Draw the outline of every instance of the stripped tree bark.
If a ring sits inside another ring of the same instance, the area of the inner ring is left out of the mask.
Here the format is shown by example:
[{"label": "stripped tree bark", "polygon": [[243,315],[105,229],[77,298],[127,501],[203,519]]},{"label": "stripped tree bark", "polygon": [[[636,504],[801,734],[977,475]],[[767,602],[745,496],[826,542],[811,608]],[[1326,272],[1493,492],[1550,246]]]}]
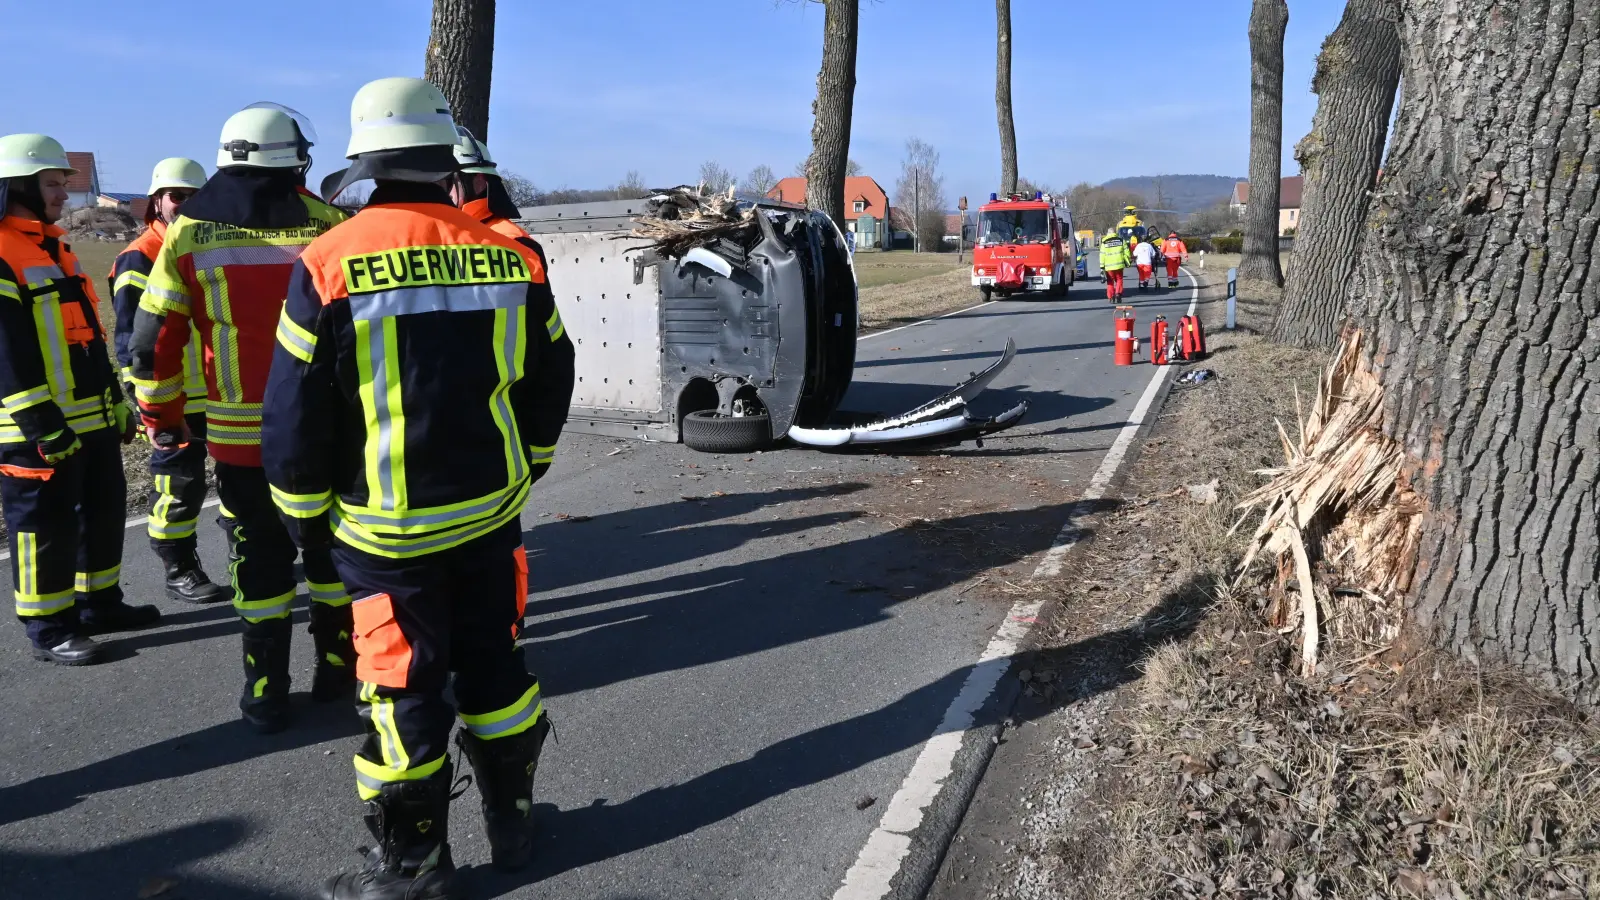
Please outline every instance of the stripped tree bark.
[{"label": "stripped tree bark", "polygon": [[826,212],[842,230],[846,226],[844,186],[848,162],[856,66],[859,0],[825,0],[823,51],[814,104],[813,149],[807,163],[806,201],[808,206]]},{"label": "stripped tree bark", "polygon": [[1283,279],[1278,250],[1282,136],[1283,46],[1289,15],[1286,0],[1254,0],[1248,31],[1251,51],[1251,128],[1249,173],[1249,194],[1245,210],[1243,253],[1238,274],[1241,281],[1268,282],[1273,289],[1282,287]]},{"label": "stripped tree bark", "polygon": [[425,60],[424,77],[440,89],[449,103],[454,121],[470,129],[477,138],[487,141],[489,105],[494,41],[495,0],[433,0],[431,28]]},{"label": "stripped tree bark", "polygon": [[1011,26],[1010,0],[996,0],[997,22],[997,67],[996,102],[1001,152],[1001,169],[1000,192],[1003,197],[1017,191],[1018,175],[1018,163],[1011,86],[1012,31]]},{"label": "stripped tree bark", "polygon": [[1600,0],[1401,0],[1402,75],[1406,88],[1370,218],[1351,296],[1351,314],[1373,338],[1367,358],[1385,391],[1380,428],[1406,451],[1405,474],[1424,503],[1415,572],[1405,601],[1413,619],[1445,645],[1472,659],[1515,663],[1581,701],[1600,702],[1600,334],[1600,34]]},{"label": "stripped tree bark", "polygon": [[1275,340],[1303,347],[1333,347],[1346,316],[1347,297],[1399,81],[1400,45],[1394,0],[1349,0],[1339,25],[1322,46],[1311,87],[1320,99],[1310,132],[1294,149],[1305,180],[1292,270],[1272,334]]}]

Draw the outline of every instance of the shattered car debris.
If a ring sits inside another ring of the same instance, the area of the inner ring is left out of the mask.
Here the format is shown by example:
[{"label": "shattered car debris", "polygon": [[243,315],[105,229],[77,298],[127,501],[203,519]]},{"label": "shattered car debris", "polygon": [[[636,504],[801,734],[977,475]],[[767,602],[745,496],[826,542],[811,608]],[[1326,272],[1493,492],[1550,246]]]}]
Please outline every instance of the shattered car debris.
[{"label": "shattered car debris", "polygon": [[676,442],[707,452],[746,452],[767,448],[785,437],[813,446],[975,438],[1018,422],[1026,410],[1026,403],[989,418],[972,415],[965,406],[1010,359],[1015,350],[947,395],[900,416],[852,428],[829,427],[852,379],[856,351],[857,285],[851,255],[841,230],[823,213],[759,197],[706,196],[682,186],[649,198],[524,208],[518,221],[544,248],[563,321],[579,347],[568,430]]}]

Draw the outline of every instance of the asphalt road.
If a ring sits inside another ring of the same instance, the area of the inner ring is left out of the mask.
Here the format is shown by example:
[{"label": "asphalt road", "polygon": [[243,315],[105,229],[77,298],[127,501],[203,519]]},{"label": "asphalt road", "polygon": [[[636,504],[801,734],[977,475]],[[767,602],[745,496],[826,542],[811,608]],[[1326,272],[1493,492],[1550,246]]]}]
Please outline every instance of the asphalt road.
[{"label": "asphalt road", "polygon": [[[997,411],[1024,397],[1033,409],[1019,428],[948,454],[1042,486],[939,511],[941,528],[1013,539],[961,560],[882,511],[917,489],[930,458],[785,449],[744,457],[701,456],[681,446],[587,437],[567,438],[523,519],[533,577],[527,657],[542,677],[558,740],[547,745],[537,787],[543,841],[534,871],[516,880],[490,874],[473,791],[451,808],[453,852],[473,897],[608,898],[828,898],[834,893],[1008,607],[998,602],[957,602],[975,573],[1044,551],[1152,376],[1150,366],[1112,366],[1110,305],[1092,280],[1061,300],[1005,301],[862,340],[856,381],[843,405],[852,412],[898,413],[948,389],[1016,339],[1019,355],[975,406]],[[284,734],[258,738],[238,721],[239,643],[230,607],[190,608],[165,599],[142,526],[129,529],[123,584],[134,602],[157,602],[167,615],[160,629],[110,639],[116,659],[78,671],[33,662],[15,620],[0,624],[0,897],[131,898],[167,875],[178,883],[159,897],[246,899],[313,896],[324,876],[357,863],[354,847],[364,842],[350,764],[360,727],[350,705],[317,706],[296,693],[297,725]],[[1191,292],[1183,290],[1134,297],[1141,318],[1181,315]],[[211,573],[223,572],[219,531],[204,525],[201,551]],[[310,641],[297,631],[296,691],[309,688]]]}]

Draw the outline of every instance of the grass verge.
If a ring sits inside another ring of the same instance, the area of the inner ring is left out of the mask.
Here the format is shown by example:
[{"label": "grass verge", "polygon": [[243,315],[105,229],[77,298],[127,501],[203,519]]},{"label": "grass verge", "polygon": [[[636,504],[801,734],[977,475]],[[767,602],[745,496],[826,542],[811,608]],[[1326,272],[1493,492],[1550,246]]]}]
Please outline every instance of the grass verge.
[{"label": "grass verge", "polygon": [[[1074,811],[1033,844],[1051,890],[1039,896],[1230,898],[1529,897],[1564,900],[1586,897],[1600,870],[1600,733],[1583,714],[1507,672],[1479,669],[1433,651],[1399,658],[1330,636],[1324,646],[1325,667],[1303,679],[1293,669],[1293,638],[1268,626],[1268,611],[1285,589],[1264,564],[1236,587],[1233,576],[1249,532],[1230,534],[1233,503],[1261,482],[1251,471],[1282,460],[1274,418],[1293,426],[1293,384],[1309,399],[1325,356],[1282,349],[1251,333],[1213,331],[1215,381],[1176,389],[1129,477],[1129,500],[1105,521],[1073,576],[1071,616],[1055,616],[1048,644],[1066,649],[1088,629],[1153,616],[1149,610],[1191,610],[1189,618],[1162,642],[1147,642],[1135,664],[1143,676],[1119,693],[1099,735],[1065,743],[1057,765],[1073,779],[1097,772]],[[1222,290],[1211,286],[1204,295],[1203,322],[1220,323]],[[1196,502],[1187,486],[1214,482],[1217,502]],[[1208,260],[1208,273],[1219,283],[1227,268]],[[1044,663],[1070,670],[1071,660]]]}]

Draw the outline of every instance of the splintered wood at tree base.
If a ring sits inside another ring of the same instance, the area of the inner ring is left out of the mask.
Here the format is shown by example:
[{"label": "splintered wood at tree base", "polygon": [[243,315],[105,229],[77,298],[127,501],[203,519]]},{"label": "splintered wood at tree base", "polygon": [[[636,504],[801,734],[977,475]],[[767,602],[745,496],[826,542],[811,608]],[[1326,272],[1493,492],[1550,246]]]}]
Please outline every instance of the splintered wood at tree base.
[{"label": "splintered wood at tree base", "polygon": [[[1401,471],[1406,457],[1400,445],[1379,431],[1383,392],[1378,380],[1361,362],[1362,332],[1353,331],[1320,381],[1317,396],[1309,416],[1300,416],[1298,443],[1278,424],[1287,462],[1282,467],[1257,471],[1272,479],[1237,504],[1243,514],[1235,530],[1254,509],[1264,512],[1237,575],[1241,585],[1252,562],[1264,551],[1280,558],[1280,573],[1287,567],[1283,555],[1293,553],[1302,636],[1301,655],[1303,675],[1315,672],[1320,636],[1312,559],[1341,570],[1339,584],[1358,586],[1358,591],[1340,591],[1368,601],[1365,615],[1337,616],[1343,636],[1392,641],[1398,626],[1391,599],[1408,590],[1417,557],[1423,505]],[[1289,607],[1275,609],[1273,626],[1284,627],[1296,611]],[[1328,603],[1349,607],[1353,601],[1329,597]]]}]

